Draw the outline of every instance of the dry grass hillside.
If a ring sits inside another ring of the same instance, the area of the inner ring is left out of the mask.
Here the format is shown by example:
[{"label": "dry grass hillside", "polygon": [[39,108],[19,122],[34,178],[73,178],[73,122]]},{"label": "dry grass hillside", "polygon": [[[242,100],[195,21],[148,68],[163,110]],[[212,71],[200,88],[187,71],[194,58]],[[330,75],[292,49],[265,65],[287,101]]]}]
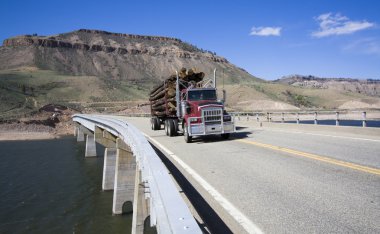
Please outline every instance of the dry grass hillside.
[{"label": "dry grass hillside", "polygon": [[127,113],[148,111],[147,102],[149,89],[183,67],[192,68],[206,73],[206,78],[211,78],[215,67],[218,72],[219,91],[224,87],[227,92],[227,106],[229,110],[248,111],[314,109],[358,109],[363,108],[380,109],[380,101],[377,83],[366,84],[360,81],[335,81],[331,83],[319,80],[322,85],[318,85],[314,81],[309,85],[305,85],[299,80],[292,82],[286,80],[270,82],[259,79],[253,76],[212,52],[200,49],[190,44],[174,38],[146,36],[112,33],[94,30],[79,30],[73,32],[49,36],[22,36],[6,39],[0,49],[0,119],[18,118],[33,113],[43,106],[50,103],[65,105],[80,111],[95,112],[119,112],[127,109]]}]

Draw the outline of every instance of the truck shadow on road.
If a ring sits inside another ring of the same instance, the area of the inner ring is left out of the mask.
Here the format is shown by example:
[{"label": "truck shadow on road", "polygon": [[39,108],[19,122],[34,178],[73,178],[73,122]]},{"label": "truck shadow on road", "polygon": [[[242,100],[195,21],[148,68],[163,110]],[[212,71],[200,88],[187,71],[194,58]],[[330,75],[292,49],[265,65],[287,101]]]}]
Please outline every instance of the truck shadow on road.
[{"label": "truck shadow on road", "polygon": [[196,137],[192,139],[193,143],[203,144],[204,143],[209,143],[225,141],[229,141],[239,139],[248,138],[249,136],[250,135],[254,133],[251,131],[242,131],[240,132],[232,133],[229,138],[230,139],[222,139],[221,136],[216,135],[212,135],[200,137]]},{"label": "truck shadow on road", "polygon": [[237,131],[244,129],[247,129],[249,127],[245,127],[237,126],[235,127]]}]

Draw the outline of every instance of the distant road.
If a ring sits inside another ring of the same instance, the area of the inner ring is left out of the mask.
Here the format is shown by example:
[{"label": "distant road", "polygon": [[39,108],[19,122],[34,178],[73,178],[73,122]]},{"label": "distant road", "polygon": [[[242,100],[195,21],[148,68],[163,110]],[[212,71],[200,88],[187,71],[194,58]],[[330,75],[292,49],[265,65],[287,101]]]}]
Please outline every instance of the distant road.
[{"label": "distant road", "polygon": [[[232,215],[242,215],[242,225],[251,230],[267,233],[380,233],[380,130],[346,127],[322,126],[301,126],[286,124],[264,124],[263,128],[254,123],[242,122],[238,123],[238,132],[231,140],[223,141],[217,137],[195,140],[191,145],[184,142],[183,136],[167,137],[163,131],[151,131],[148,118],[124,118],[144,132],[154,141],[166,149],[169,158],[174,156],[216,191],[221,197],[221,203],[229,201],[239,214],[229,211]],[[202,184],[196,185],[208,199],[212,199]],[[229,223],[234,222],[226,211],[222,217]],[[223,203],[217,210],[224,210]]]}]

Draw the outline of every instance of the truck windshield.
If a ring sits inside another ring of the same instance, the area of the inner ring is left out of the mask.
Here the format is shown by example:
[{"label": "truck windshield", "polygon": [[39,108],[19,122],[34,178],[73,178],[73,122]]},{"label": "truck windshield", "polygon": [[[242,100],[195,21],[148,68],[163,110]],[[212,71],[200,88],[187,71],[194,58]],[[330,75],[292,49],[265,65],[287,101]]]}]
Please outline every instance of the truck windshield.
[{"label": "truck windshield", "polygon": [[189,101],[206,100],[215,100],[217,99],[216,95],[216,91],[214,90],[190,90],[192,91],[188,91],[188,99]]}]

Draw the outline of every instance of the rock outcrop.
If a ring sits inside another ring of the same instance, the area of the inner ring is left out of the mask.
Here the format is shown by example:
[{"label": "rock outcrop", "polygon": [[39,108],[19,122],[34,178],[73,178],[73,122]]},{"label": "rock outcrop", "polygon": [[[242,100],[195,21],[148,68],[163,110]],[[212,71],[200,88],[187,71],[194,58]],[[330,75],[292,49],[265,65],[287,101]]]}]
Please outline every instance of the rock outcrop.
[{"label": "rock outcrop", "polygon": [[108,80],[126,80],[149,86],[159,83],[174,71],[184,67],[193,68],[211,75],[214,68],[224,72],[226,84],[246,81],[259,80],[242,69],[235,66],[226,59],[213,52],[201,49],[175,38],[155,36],[147,36],[109,32],[97,30],[80,29],[76,31],[49,36],[27,35],[12,37],[3,41],[3,46],[0,46],[0,70],[22,67],[35,67],[45,70],[57,71],[58,73],[68,75],[93,76]]},{"label": "rock outcrop", "polygon": [[[129,54],[133,55],[140,54],[145,54],[153,56],[161,56],[174,55],[180,58],[198,58],[202,56],[209,59],[214,62],[223,63],[228,63],[227,59],[210,53],[204,53],[200,56],[199,51],[195,52],[190,52],[182,50],[179,48],[165,48],[157,49],[146,47],[141,44],[138,48],[130,43],[130,45],[125,46],[121,45],[113,46],[108,45],[104,42],[99,44],[89,44],[67,40],[58,36],[45,37],[33,35],[25,35],[3,40],[3,46],[10,47],[14,47],[35,46],[53,48],[61,48],[79,50],[93,52],[98,52],[102,51],[106,53],[113,53],[121,55]],[[106,31],[95,30],[79,29],[77,33],[84,33],[92,35],[105,35],[117,37],[127,40],[141,40],[156,41],[178,43],[176,44],[184,43],[180,40],[175,38],[152,36],[147,36],[128,34],[106,32]]]}]

